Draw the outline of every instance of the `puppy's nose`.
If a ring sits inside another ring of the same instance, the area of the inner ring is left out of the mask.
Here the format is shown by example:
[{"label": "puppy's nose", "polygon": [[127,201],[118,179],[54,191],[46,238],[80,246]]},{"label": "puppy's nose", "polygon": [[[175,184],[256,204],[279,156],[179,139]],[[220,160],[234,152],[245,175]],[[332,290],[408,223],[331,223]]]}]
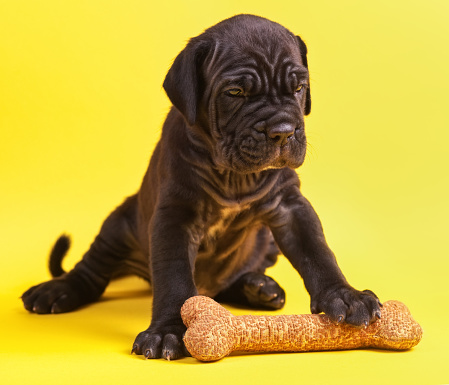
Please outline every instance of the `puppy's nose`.
[{"label": "puppy's nose", "polygon": [[295,132],[296,126],[290,123],[280,123],[269,128],[267,133],[268,133],[269,138],[273,140],[277,145],[282,146],[286,144],[289,138],[293,136]]}]

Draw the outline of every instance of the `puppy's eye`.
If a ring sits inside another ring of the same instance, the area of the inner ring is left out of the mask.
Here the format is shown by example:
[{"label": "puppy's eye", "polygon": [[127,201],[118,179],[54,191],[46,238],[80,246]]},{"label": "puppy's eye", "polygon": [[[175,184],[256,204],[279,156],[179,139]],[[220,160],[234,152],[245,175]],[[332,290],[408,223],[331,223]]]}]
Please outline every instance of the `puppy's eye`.
[{"label": "puppy's eye", "polygon": [[244,96],[243,95],[243,90],[239,88],[233,88],[225,91],[225,94],[229,96],[236,97]]},{"label": "puppy's eye", "polygon": [[304,88],[304,84],[300,84],[300,86],[299,84],[295,91],[297,93],[298,93]]}]

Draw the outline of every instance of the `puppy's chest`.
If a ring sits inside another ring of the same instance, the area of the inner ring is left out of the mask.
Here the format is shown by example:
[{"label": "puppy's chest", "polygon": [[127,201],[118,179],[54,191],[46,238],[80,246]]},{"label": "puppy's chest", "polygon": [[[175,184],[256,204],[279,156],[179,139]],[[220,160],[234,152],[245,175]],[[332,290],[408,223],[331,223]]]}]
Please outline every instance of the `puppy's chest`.
[{"label": "puppy's chest", "polygon": [[224,234],[229,231],[233,231],[238,224],[239,219],[242,215],[242,210],[239,206],[234,208],[224,208],[220,210],[212,216],[208,222],[205,227],[204,239],[209,241],[216,239]]},{"label": "puppy's chest", "polygon": [[221,208],[209,213],[208,220],[204,222],[201,230],[200,253],[204,252],[206,254],[214,253],[223,250],[232,249],[244,241],[249,230],[258,222],[253,207],[237,206]]}]

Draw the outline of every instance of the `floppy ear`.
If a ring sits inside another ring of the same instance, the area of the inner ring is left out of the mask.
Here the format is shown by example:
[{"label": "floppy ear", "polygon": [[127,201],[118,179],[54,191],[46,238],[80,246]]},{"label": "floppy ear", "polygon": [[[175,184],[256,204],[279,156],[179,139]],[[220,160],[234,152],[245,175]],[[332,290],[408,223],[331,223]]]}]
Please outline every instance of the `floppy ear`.
[{"label": "floppy ear", "polygon": [[166,93],[172,103],[183,115],[189,125],[194,125],[196,121],[198,104],[203,90],[203,81],[201,71],[201,65],[208,51],[208,43],[204,41],[202,42],[191,40],[180,54],[177,56],[167,74],[163,84]]},{"label": "floppy ear", "polygon": [[[302,39],[298,36],[296,36],[296,37],[300,51],[301,57],[303,64],[307,69],[308,67],[307,54],[307,48],[305,44]],[[311,100],[310,83],[310,79],[309,82],[306,93],[306,94],[305,115],[309,115],[311,111]]]}]

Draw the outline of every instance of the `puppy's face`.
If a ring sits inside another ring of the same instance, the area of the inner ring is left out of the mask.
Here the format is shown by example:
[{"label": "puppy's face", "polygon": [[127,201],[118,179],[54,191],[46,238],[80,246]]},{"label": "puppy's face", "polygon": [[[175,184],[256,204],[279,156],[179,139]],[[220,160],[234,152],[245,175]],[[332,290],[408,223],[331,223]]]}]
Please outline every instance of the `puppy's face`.
[{"label": "puppy's face", "polygon": [[[195,121],[189,122],[205,127],[201,132],[206,135],[214,161],[219,167],[242,173],[251,173],[271,168],[298,167],[303,163],[306,150],[306,141],[304,129],[304,116],[310,109],[309,79],[306,58],[306,49],[302,41],[281,26],[268,20],[246,15],[242,15],[224,21],[213,27],[198,37],[194,57],[196,68],[195,84],[197,104],[195,108]],[[170,71],[164,85],[175,106],[189,119],[189,109],[176,104],[176,97],[171,97],[167,84]]]},{"label": "puppy's face", "polygon": [[216,137],[216,154],[215,161],[224,167],[241,172],[252,172],[272,168],[290,167],[295,168],[301,165],[304,160],[306,148],[306,140],[304,130],[304,113],[306,94],[308,83],[308,71],[302,64],[299,52],[292,36],[277,44],[268,38],[265,46],[247,46],[245,50],[234,46],[225,46],[220,56],[229,60],[220,61],[209,67],[209,71],[214,74],[214,81],[210,83],[209,124]]}]

